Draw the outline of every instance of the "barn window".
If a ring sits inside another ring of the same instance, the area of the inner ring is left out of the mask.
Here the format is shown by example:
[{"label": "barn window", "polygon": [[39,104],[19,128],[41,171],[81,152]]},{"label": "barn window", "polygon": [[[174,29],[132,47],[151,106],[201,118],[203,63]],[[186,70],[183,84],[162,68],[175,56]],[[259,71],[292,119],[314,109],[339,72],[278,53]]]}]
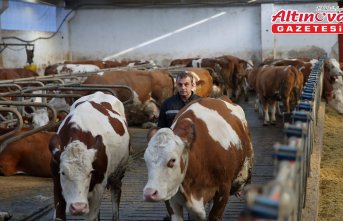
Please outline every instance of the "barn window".
[{"label": "barn window", "polygon": [[1,30],[26,30],[33,31],[52,32],[56,32],[56,7],[48,5],[40,4],[34,4],[25,2],[13,1],[9,1],[8,7],[1,15]]}]

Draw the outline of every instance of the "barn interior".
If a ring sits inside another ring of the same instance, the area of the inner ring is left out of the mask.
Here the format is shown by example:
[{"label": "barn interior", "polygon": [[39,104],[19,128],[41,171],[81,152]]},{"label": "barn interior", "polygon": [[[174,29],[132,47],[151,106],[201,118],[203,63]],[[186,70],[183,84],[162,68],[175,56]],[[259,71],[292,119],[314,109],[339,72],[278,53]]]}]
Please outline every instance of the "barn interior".
[{"label": "barn interior", "polygon": [[[160,76],[159,80],[147,85],[133,77],[132,85],[124,85],[119,75],[117,87],[92,82],[87,85],[82,84],[87,80],[101,76],[106,72],[124,72],[145,71],[151,74],[166,68],[174,78],[178,72],[186,70],[185,64],[171,68],[171,61],[193,58],[188,68],[203,69],[213,78],[218,66],[201,68],[201,58],[217,59],[223,56],[236,65],[233,69],[244,68],[241,82],[246,82],[252,70],[258,70],[260,64],[276,65],[272,62],[286,61],[293,64],[282,65],[286,69],[292,66],[303,72],[307,64],[311,66],[306,79],[301,82],[302,91],[293,92],[299,99],[294,101],[291,112],[286,113],[284,103],[278,106],[283,112],[277,115],[276,122],[264,122],[266,113],[262,111],[261,103],[255,102],[257,92],[251,89],[247,93],[248,100],[241,98],[233,101],[242,107],[250,129],[255,155],[252,184],[245,192],[252,191],[243,197],[231,196],[223,214],[222,220],[233,221],[244,217],[275,220],[317,220],[319,215],[325,221],[336,212],[322,209],[319,199],[320,189],[321,154],[324,136],[335,139],[335,147],[342,142],[340,134],[343,120],[343,84],[342,79],[343,55],[343,17],[341,13],[342,2],[335,0],[226,0],[11,0],[0,0],[0,220],[29,220],[40,221],[51,220],[54,215],[54,199],[50,163],[47,159],[43,168],[36,169],[38,176],[30,174],[18,175],[12,171],[10,175],[3,174],[2,155],[10,144],[20,152],[23,143],[34,145],[22,138],[48,131],[54,134],[69,112],[73,101],[82,96],[82,90],[103,91],[119,97],[124,94],[122,101],[127,111],[134,100],[143,103],[138,97],[149,97],[148,101],[159,108],[168,93],[174,93],[174,85],[159,84],[169,82]],[[148,143],[146,136],[152,124],[144,124],[148,117],[139,115],[142,111],[151,110],[151,105],[126,113],[132,144],[127,172],[124,176],[120,221],[168,220],[167,211],[163,202],[153,204],[142,201],[142,191],[147,180],[147,170],[143,155]],[[315,33],[297,32],[296,27],[288,33],[274,33],[273,24],[297,25],[336,24],[336,32]],[[100,209],[100,220],[112,219],[111,194],[106,190]],[[4,70],[13,70],[20,68],[38,73],[25,79],[6,79]],[[44,108],[48,123],[35,127],[34,114]],[[343,203],[343,194],[331,193],[333,199],[325,204],[333,206],[334,202]],[[324,119],[331,119],[333,132],[324,131]],[[305,22],[296,13],[319,16]],[[334,168],[341,168],[343,157],[337,153]],[[343,182],[336,169],[331,185]],[[51,155],[46,148],[41,153],[36,145],[34,156]],[[278,18],[273,23],[273,16],[280,11],[293,13]],[[43,161],[23,153],[26,162]],[[201,78],[197,87],[202,89],[209,85],[213,91],[214,81],[204,86]],[[84,220],[84,216],[79,217],[67,215],[67,220]],[[322,13],[337,14],[330,22]],[[339,116],[325,116],[325,104],[331,114],[335,112]],[[195,220],[185,210],[183,220]],[[332,220],[339,220],[343,214],[337,212]],[[137,92],[149,87],[150,91],[143,95]],[[212,206],[208,204],[204,208],[208,214]],[[94,62],[88,67],[81,66],[90,61]],[[113,65],[120,63],[119,67],[107,66],[107,62]],[[221,95],[229,96],[229,92],[220,91]],[[62,98],[63,103],[51,103]],[[24,136],[12,136],[22,131]],[[138,115],[137,119],[130,120],[134,114]],[[11,128],[10,133],[1,130]],[[325,81],[324,73],[330,74]],[[82,69],[74,69],[79,64]],[[260,107],[260,113],[254,108]],[[293,65],[294,59],[299,63]],[[265,82],[273,82],[268,78]]]}]

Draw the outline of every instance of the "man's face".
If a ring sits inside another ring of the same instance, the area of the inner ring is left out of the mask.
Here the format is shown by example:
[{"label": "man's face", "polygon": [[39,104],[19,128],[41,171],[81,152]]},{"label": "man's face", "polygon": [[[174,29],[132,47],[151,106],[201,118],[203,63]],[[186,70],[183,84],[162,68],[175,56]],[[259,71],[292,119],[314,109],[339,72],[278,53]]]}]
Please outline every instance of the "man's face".
[{"label": "man's face", "polygon": [[187,77],[183,78],[178,78],[176,83],[176,87],[178,92],[180,96],[188,99],[191,96],[193,87],[190,77]]}]

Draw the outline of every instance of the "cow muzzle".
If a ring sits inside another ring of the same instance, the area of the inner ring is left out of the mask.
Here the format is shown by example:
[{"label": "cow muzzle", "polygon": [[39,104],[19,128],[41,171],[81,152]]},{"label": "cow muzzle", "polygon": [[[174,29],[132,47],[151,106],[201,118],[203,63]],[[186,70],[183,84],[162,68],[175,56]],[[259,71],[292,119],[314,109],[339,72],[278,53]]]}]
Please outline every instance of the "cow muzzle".
[{"label": "cow muzzle", "polygon": [[83,215],[88,213],[89,211],[89,207],[87,203],[76,202],[78,203],[74,203],[70,204],[70,213],[73,215]]},{"label": "cow muzzle", "polygon": [[159,196],[157,195],[159,195],[157,190],[152,188],[148,188],[144,189],[144,194],[143,192],[144,200],[150,202],[155,202],[159,200]]}]

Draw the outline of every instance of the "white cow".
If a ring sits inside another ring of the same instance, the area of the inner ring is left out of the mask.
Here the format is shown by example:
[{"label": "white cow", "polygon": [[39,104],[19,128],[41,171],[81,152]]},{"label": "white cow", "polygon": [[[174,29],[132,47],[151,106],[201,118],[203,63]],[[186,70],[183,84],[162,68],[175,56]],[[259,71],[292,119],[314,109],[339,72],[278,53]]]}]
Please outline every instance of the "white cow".
[{"label": "white cow", "polygon": [[333,107],[338,113],[343,114],[343,83],[342,76],[339,76],[333,84],[333,98],[330,102],[329,100],[329,105]]}]

